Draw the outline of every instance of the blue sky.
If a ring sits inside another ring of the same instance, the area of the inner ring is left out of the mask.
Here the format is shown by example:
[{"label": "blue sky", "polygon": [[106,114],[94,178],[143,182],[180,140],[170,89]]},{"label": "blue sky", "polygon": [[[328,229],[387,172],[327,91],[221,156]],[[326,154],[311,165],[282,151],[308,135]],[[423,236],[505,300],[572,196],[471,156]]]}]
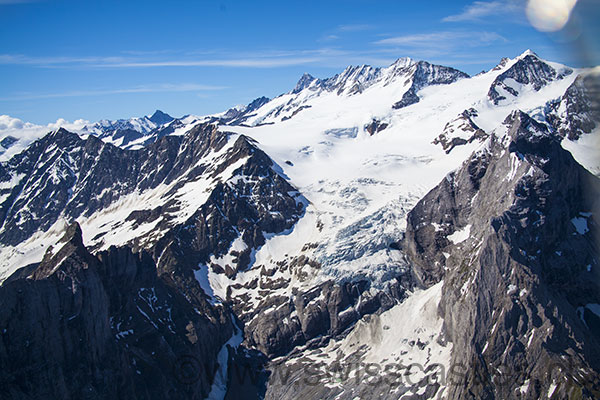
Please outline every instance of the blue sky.
[{"label": "blue sky", "polygon": [[263,95],[273,97],[291,89],[304,71],[321,78],[331,76],[352,64],[388,65],[398,57],[407,56],[455,67],[471,74],[494,67],[502,56],[514,57],[529,47],[544,58],[574,66],[600,65],[597,49],[598,0],[579,0],[567,29],[553,34],[540,33],[530,26],[524,13],[525,0],[455,1],[348,0],[340,1],[142,1],[0,0],[0,112],[27,121],[46,124],[60,118],[97,120],[103,118],[115,119],[148,114],[158,108],[175,116],[215,113]]}]

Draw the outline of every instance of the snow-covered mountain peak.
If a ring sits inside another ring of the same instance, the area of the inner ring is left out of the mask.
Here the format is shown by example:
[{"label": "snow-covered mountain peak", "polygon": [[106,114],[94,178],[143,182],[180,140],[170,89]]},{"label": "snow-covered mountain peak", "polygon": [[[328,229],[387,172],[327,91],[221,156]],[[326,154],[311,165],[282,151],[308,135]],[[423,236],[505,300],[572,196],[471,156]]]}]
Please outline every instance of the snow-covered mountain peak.
[{"label": "snow-covered mountain peak", "polygon": [[237,105],[222,113],[209,116],[207,120],[216,121],[225,124],[237,125],[244,124],[247,119],[253,116],[254,111],[270,101],[270,99],[263,96],[255,99],[246,105]]},{"label": "snow-covered mountain peak", "polygon": [[521,54],[517,57],[517,59],[521,59],[527,56],[533,56],[537,58],[539,58],[537,54],[530,49],[527,49]]},{"label": "snow-covered mountain peak", "polygon": [[349,66],[340,74],[338,74],[331,78],[326,79],[321,82],[321,88],[327,91],[335,92],[339,95],[345,94],[350,95],[356,94],[361,92],[368,86],[374,82],[380,75],[380,69],[372,67],[368,65],[362,65],[360,66]]},{"label": "snow-covered mountain peak", "polygon": [[407,77],[414,72],[414,67],[418,63],[410,58],[405,57],[398,59],[388,67],[381,68],[371,66],[366,64],[346,67],[342,72],[328,78],[322,79],[318,79],[307,73],[302,76],[293,90],[289,94],[298,94],[308,88],[311,92],[326,93],[332,92],[341,95],[354,95],[360,93],[367,88],[380,82],[389,83],[399,76]]},{"label": "snow-covered mountain peak", "polygon": [[[284,121],[294,118],[301,112],[313,107],[318,103],[333,96],[338,100],[333,100],[329,104],[341,107],[346,101],[357,102],[365,102],[362,107],[366,109],[372,108],[368,105],[377,99],[376,103],[386,97],[392,98],[392,103],[386,103],[386,109],[395,104],[394,108],[401,108],[418,102],[417,92],[428,86],[435,85],[446,85],[469,76],[457,69],[432,64],[425,61],[418,61],[408,58],[400,58],[388,67],[381,68],[368,65],[350,66],[334,76],[323,79],[316,78],[309,74],[304,74],[300,79],[294,89],[264,104],[244,120],[244,124],[253,126]],[[379,115],[364,115],[364,124],[370,123],[374,118],[378,119]],[[386,91],[377,97],[374,93],[382,90]],[[225,122],[231,126],[237,122]]]},{"label": "snow-covered mountain peak", "polygon": [[49,133],[49,137],[56,139],[58,139],[65,135],[72,135],[75,133],[70,132],[66,129],[64,127],[60,127],[58,128],[53,130]]},{"label": "snow-covered mountain peak", "polygon": [[415,62],[412,58],[408,57],[400,57],[393,63],[387,68],[405,68],[415,63]]},{"label": "snow-covered mountain peak", "polygon": [[417,93],[422,89],[428,86],[437,85],[447,85],[455,82],[461,79],[469,78],[469,75],[456,69],[439,65],[435,65],[425,61],[419,61],[412,64],[408,67],[410,79],[410,85],[400,100],[393,104],[393,109],[400,109],[419,102],[420,98]]},{"label": "snow-covered mountain peak", "polygon": [[498,71],[502,69],[510,62],[511,62],[511,59],[507,57],[502,57],[499,63],[495,66],[488,72],[491,72]]},{"label": "snow-covered mountain peak", "polygon": [[299,93],[306,88],[310,86],[315,82],[319,80],[308,73],[304,73],[300,79],[299,80],[295,87],[291,92],[291,93],[295,94]]},{"label": "snow-covered mountain peak", "polygon": [[536,54],[529,50],[514,59],[509,61],[502,67],[503,71],[495,80],[492,84],[488,93],[488,99],[496,105],[513,102],[515,98],[526,92],[532,91],[537,92],[552,82],[560,80],[572,74],[572,69],[560,64],[548,62],[539,58]]},{"label": "snow-covered mountain peak", "polygon": [[387,85],[396,78],[401,75],[409,75],[412,66],[416,65],[416,61],[408,57],[403,57],[398,59],[388,67],[381,68],[381,72],[382,78]]},{"label": "snow-covered mountain peak", "polygon": [[135,117],[127,119],[109,120],[105,119],[101,120],[87,128],[89,130],[98,130],[103,133],[111,133],[117,130],[124,130],[126,129],[135,131],[141,133],[146,133],[156,128],[159,125],[146,116],[143,117]]}]

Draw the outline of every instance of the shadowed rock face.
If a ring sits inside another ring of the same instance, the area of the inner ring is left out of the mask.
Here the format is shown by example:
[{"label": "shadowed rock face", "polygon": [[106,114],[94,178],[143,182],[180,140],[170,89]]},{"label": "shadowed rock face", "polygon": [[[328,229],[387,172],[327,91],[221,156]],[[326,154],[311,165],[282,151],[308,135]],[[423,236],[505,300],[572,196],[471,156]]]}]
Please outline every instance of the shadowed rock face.
[{"label": "shadowed rock face", "polygon": [[549,83],[553,81],[562,79],[566,76],[570,75],[573,71],[569,69],[558,71],[540,59],[534,54],[529,54],[520,59],[508,69],[497,77],[492,84],[488,92],[488,97],[491,102],[496,105],[502,101],[507,100],[507,96],[518,97],[520,93],[516,85],[526,85],[531,87],[534,91],[538,91]]},{"label": "shadowed rock face", "polygon": [[478,126],[473,120],[473,118],[478,116],[477,111],[471,108],[472,109],[465,110],[454,119],[448,122],[444,128],[443,132],[438,137],[434,139],[433,144],[440,144],[447,154],[451,152],[455,147],[467,144],[476,140],[481,141],[487,139],[489,135]]},{"label": "shadowed rock face", "polygon": [[381,131],[386,129],[388,126],[388,124],[375,119],[373,119],[370,123],[365,126],[365,129],[371,136]]},{"label": "shadowed rock face", "polygon": [[[363,316],[386,310],[406,297],[406,290],[413,285],[407,280],[395,280],[386,291],[380,291],[374,296],[369,296],[369,281],[348,282],[340,284],[329,281],[306,292],[294,291],[291,298],[280,296],[268,297],[255,308],[253,312],[243,317],[248,344],[271,358],[286,355],[297,346],[306,345],[318,347],[350,327]],[[238,315],[242,314],[238,308],[243,308],[243,304],[238,304],[233,306]]]},{"label": "shadowed rock face", "polygon": [[[453,345],[452,362],[461,366],[463,374],[455,385],[449,387],[449,398],[511,398],[518,390],[523,398],[533,399],[545,396],[550,389],[561,399],[579,392],[584,398],[597,398],[599,391],[600,332],[590,312],[582,319],[576,312],[577,307],[600,301],[598,258],[598,228],[594,218],[599,206],[600,182],[579,165],[546,128],[521,112],[515,112],[505,120],[506,137],[493,136],[487,149],[475,154],[422,199],[409,214],[407,232],[403,246],[413,262],[416,277],[425,287],[444,280],[443,293],[439,311],[443,315],[445,333]],[[499,383],[498,369],[511,378]]]},{"label": "shadowed rock face", "polygon": [[420,61],[412,66],[410,74],[412,81],[410,88],[404,94],[401,100],[393,104],[393,109],[400,109],[421,101],[417,94],[419,90],[431,85],[445,85],[453,83],[460,79],[470,77],[466,74],[453,68],[430,64],[424,61]]},{"label": "shadowed rock face", "polygon": [[[183,293],[167,279],[158,277],[154,263],[147,253],[133,254],[129,248],[113,248],[94,256],[82,245],[80,226],[72,225],[58,245],[58,251],[53,255],[50,249],[41,264],[28,275],[10,279],[0,287],[0,376],[3,398],[102,398],[181,398],[204,397],[209,393],[217,351],[232,333],[231,320],[222,307],[213,307],[204,300],[199,287]],[[201,361],[197,378],[191,384],[182,380],[179,362],[184,354]]]},{"label": "shadowed rock face", "polygon": [[170,122],[174,120],[174,118],[160,110],[156,110],[152,116],[148,118],[151,121],[158,125],[162,125]]},{"label": "shadowed rock face", "polygon": [[578,76],[565,93],[558,101],[549,104],[546,118],[560,136],[565,137],[571,140],[577,140],[583,135],[592,132],[600,120],[600,74],[596,73],[591,73]]}]

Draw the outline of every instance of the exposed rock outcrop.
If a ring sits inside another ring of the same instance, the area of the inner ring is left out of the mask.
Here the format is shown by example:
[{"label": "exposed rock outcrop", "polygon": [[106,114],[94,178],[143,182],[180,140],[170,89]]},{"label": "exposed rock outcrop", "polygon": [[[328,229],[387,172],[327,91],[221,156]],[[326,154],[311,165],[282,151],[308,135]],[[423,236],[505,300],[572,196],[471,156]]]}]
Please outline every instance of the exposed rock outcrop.
[{"label": "exposed rock outcrop", "polygon": [[453,343],[452,363],[460,367],[460,378],[448,388],[449,399],[521,397],[534,400],[544,396],[555,398],[597,398],[600,389],[598,332],[592,319],[576,313],[576,308],[600,301],[598,258],[598,228],[595,219],[599,205],[600,185],[599,180],[574,161],[571,155],[560,147],[560,139],[522,112],[515,112],[506,119],[504,129],[498,130],[490,139],[488,147],[474,155],[421,200],[410,214],[404,247],[414,264],[416,277],[425,287],[444,280],[440,310],[448,340]]},{"label": "exposed rock outcrop", "polygon": [[383,122],[376,119],[373,119],[370,123],[365,126],[365,129],[371,136],[381,131],[386,129],[388,127],[388,123]]},{"label": "exposed rock outcrop", "polygon": [[600,122],[600,73],[596,72],[590,72],[577,77],[564,94],[558,101],[549,104],[547,112],[546,118],[561,137],[565,137],[571,140],[578,140],[582,135],[590,133],[597,127]]},{"label": "exposed rock outcrop", "polygon": [[506,101],[520,95],[523,87],[527,87],[536,92],[549,83],[556,80],[560,80],[573,73],[572,69],[566,68],[557,70],[539,58],[532,52],[526,52],[509,68],[498,76],[492,84],[488,92],[488,98],[493,104],[497,105],[502,101]]},{"label": "exposed rock outcrop", "polygon": [[469,77],[467,74],[453,68],[436,65],[421,61],[409,66],[409,75],[411,79],[411,84],[408,90],[404,94],[401,100],[393,104],[393,109],[400,109],[419,102],[418,91],[427,86],[434,85],[445,85],[453,83],[460,79]]},{"label": "exposed rock outcrop", "polygon": [[[70,226],[56,251],[49,250],[41,264],[26,276],[7,280],[0,288],[0,377],[3,399],[34,398],[93,399],[136,398],[152,399],[204,397],[208,395],[217,365],[216,354],[232,333],[232,323],[224,308],[212,306],[191,290],[183,294],[172,286],[171,282],[158,276],[154,262],[147,253],[133,254],[129,248],[113,248],[93,256],[83,245],[79,225]],[[183,356],[201,360],[195,381],[186,381],[186,372],[182,363]]]},{"label": "exposed rock outcrop", "polygon": [[450,153],[455,147],[470,143],[476,140],[483,141],[488,137],[488,134],[477,125],[473,120],[473,118],[477,117],[477,111],[472,108],[471,109],[463,111],[458,117],[447,123],[443,131],[433,142],[433,144],[440,144],[446,153]]}]

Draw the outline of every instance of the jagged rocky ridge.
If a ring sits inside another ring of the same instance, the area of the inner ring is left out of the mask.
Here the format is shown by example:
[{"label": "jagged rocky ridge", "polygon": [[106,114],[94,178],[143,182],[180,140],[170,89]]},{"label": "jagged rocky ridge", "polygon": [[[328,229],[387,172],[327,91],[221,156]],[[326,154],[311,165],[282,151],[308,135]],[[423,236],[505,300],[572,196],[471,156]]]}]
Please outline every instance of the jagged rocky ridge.
[{"label": "jagged rocky ridge", "polygon": [[393,109],[399,109],[415,103],[419,101],[418,92],[425,87],[433,85],[445,85],[470,76],[465,73],[450,67],[432,64],[425,61],[416,61],[409,58],[400,58],[387,68],[378,68],[367,65],[348,67],[341,73],[327,79],[318,79],[306,73],[302,76],[293,90],[288,93],[289,100],[282,104],[274,103],[273,105],[266,103],[267,107],[273,107],[262,116],[253,122],[257,124],[272,124],[274,120],[285,121],[292,118],[303,110],[312,107],[303,103],[308,100],[326,93],[334,93],[339,96],[356,96],[376,85],[405,85],[407,89],[401,99],[393,103]]},{"label": "jagged rocky ridge", "polygon": [[[291,93],[296,94],[308,88],[313,91],[321,90],[335,92],[339,95],[344,94],[350,95],[360,93],[370,86],[380,81],[390,84],[394,80],[401,77],[409,80],[411,84],[405,97],[414,97],[419,90],[429,85],[446,84],[452,83],[461,78],[467,78],[468,75],[453,68],[431,64],[425,61],[414,61],[408,58],[400,58],[388,68],[376,68],[366,65],[349,67],[341,73],[329,78],[321,80],[304,73]],[[394,107],[401,108],[401,104]]]},{"label": "jagged rocky ridge", "polygon": [[565,68],[557,70],[545,62],[539,59],[533,52],[529,52],[508,69],[499,75],[495,80],[491,86],[488,93],[488,97],[496,106],[503,101],[509,101],[509,98],[517,97],[525,87],[538,91],[549,83],[556,80],[560,80],[574,72],[569,68]]},{"label": "jagged rocky ridge", "polygon": [[[246,215],[239,215],[237,221],[224,220],[218,235],[232,235],[234,227],[245,233],[244,218],[260,218],[261,227],[267,233],[289,228],[301,211],[301,206],[294,198],[296,191],[271,168],[272,161],[251,143],[251,139],[241,136],[228,143],[228,134],[218,132],[214,125],[196,126],[186,137],[168,136],[139,151],[127,151],[105,143],[90,135],[85,141],[77,135],[61,129],[46,136],[0,167],[3,182],[16,183],[3,190],[0,239],[4,244],[18,244],[39,229],[46,230],[61,217],[72,219],[90,215],[107,207],[121,197],[134,193],[142,193],[164,187],[166,192],[160,199],[162,203],[154,205],[153,210],[133,209],[124,221],[116,221],[112,228],[128,222],[135,225],[159,220],[156,229],[173,227],[181,216],[169,214],[169,210],[175,211],[189,205],[182,200],[178,190],[191,182],[202,182],[205,177],[213,178],[207,184],[207,189],[212,189],[207,199],[212,203],[236,189],[242,197],[234,200],[239,203],[236,207],[247,207]],[[264,190],[279,190],[285,195],[281,198],[267,196]],[[218,181],[230,179],[234,174],[245,178],[229,185]],[[236,163],[240,164],[230,175],[222,178],[220,174]],[[244,238],[251,242],[258,241],[256,232],[247,232]],[[224,151],[216,160],[209,156]],[[214,213],[206,203],[206,214]],[[268,212],[283,211],[280,216]],[[101,235],[94,241],[102,242]],[[267,207],[264,201],[273,201]]]},{"label": "jagged rocky ridge", "polygon": [[440,144],[446,153],[450,153],[456,146],[460,146],[478,140],[482,141],[488,137],[487,133],[480,128],[473,120],[473,118],[478,116],[477,110],[473,109],[469,109],[464,111],[455,119],[447,123],[443,131],[433,142],[433,144]]},{"label": "jagged rocky ridge", "polygon": [[439,310],[444,319],[444,332],[453,345],[452,364],[458,365],[464,373],[458,383],[448,388],[448,398],[521,398],[535,399],[546,396],[560,398],[595,398],[600,394],[598,317],[590,312],[578,316],[575,309],[600,300],[598,257],[598,227],[594,218],[599,208],[600,181],[574,161],[571,155],[561,148],[559,141],[548,129],[520,111],[508,116],[504,127],[495,132],[486,148],[475,154],[420,201],[409,215],[406,236],[403,247],[413,262],[415,275],[422,285],[429,286],[443,280],[444,284]]},{"label": "jagged rocky ridge", "polygon": [[434,65],[421,61],[411,66],[408,73],[412,78],[411,86],[404,94],[401,100],[393,104],[393,109],[400,109],[419,102],[418,91],[427,86],[447,84],[453,83],[460,79],[470,77],[466,74],[453,68]]}]

